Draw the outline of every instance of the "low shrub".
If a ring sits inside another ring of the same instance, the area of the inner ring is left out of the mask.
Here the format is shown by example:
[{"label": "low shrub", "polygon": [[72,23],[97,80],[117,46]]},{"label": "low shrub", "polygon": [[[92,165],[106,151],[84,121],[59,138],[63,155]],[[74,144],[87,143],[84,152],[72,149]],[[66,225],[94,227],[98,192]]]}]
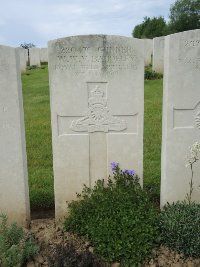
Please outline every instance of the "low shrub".
[{"label": "low shrub", "polygon": [[150,65],[146,67],[145,68],[145,80],[151,80],[162,79],[163,77],[164,76],[160,73],[158,73],[153,70],[152,71],[152,66]]},{"label": "low shrub", "polygon": [[193,202],[189,203],[186,201],[182,201],[184,202],[179,202],[171,204],[167,204],[163,209],[159,216],[159,226],[161,234],[161,242],[165,245],[172,249],[178,251],[176,252],[184,253],[185,256],[192,257],[200,257],[200,205]]},{"label": "low shrub", "polygon": [[109,262],[117,261],[122,264],[133,264],[130,266],[137,266],[141,263],[150,255],[158,234],[156,225],[157,217],[157,211],[149,199],[148,195],[141,187],[139,183],[139,178],[135,175],[133,170],[129,170],[121,171],[117,164],[113,163],[112,166],[114,177],[109,177],[107,183],[103,180],[97,181],[93,189],[91,189],[85,186],[77,201],[72,201],[69,205],[69,214],[65,221],[65,230],[82,235],[88,238],[94,248],[95,253],[102,257]]},{"label": "low shrub", "polygon": [[41,66],[49,67],[48,66],[48,62],[41,62]]},{"label": "low shrub", "polygon": [[0,266],[5,267],[21,267],[26,261],[32,257],[38,252],[39,248],[33,241],[32,237],[25,234],[22,228],[17,226],[16,224],[7,225],[7,217],[4,215],[0,215]]},{"label": "low shrub", "polygon": [[27,70],[31,70],[39,68],[37,65],[30,65],[32,66],[28,66],[27,69]]}]

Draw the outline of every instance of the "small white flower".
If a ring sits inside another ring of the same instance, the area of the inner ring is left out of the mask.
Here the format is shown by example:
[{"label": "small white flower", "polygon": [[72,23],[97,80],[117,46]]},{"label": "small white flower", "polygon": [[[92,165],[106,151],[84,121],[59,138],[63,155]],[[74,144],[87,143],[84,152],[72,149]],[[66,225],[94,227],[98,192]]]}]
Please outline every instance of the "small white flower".
[{"label": "small white flower", "polygon": [[190,166],[190,165],[199,160],[200,152],[200,142],[196,141],[190,148],[190,155],[191,156],[187,157],[187,162],[186,167]]}]

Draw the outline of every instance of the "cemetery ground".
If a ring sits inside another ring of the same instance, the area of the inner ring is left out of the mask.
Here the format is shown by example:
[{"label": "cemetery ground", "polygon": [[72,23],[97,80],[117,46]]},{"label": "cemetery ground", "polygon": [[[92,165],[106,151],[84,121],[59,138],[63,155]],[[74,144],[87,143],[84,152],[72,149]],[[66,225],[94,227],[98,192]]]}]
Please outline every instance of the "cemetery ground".
[{"label": "cemetery ground", "polygon": [[[31,69],[22,75],[24,106],[27,151],[30,197],[31,207],[32,211],[51,210],[54,208],[53,177],[52,156],[51,133],[50,110],[49,88],[48,79],[48,69],[47,65],[43,65],[42,68]],[[148,188],[153,198],[157,203],[159,202],[160,180],[161,129],[162,109],[162,79],[158,80],[145,80],[145,102],[144,125],[144,186]]]},{"label": "cemetery ground", "polygon": [[[39,254],[33,257],[24,267],[59,267],[63,266],[74,267],[87,267],[91,266],[96,267],[115,267],[122,266],[117,262],[110,264],[105,262],[93,253],[96,248],[84,238],[67,230],[66,220],[64,229],[60,226],[55,227],[54,216],[54,200],[53,177],[52,156],[51,135],[49,90],[48,79],[48,66],[44,65],[40,68],[32,68],[22,75],[27,152],[28,162],[29,184],[32,218],[31,229],[25,232],[30,236],[34,236],[40,246]],[[127,205],[126,199],[121,201],[126,195],[128,202],[131,198],[129,193],[133,188],[128,191],[131,185],[127,184],[125,191],[121,190],[120,202],[117,202],[120,207],[120,218],[126,218],[125,223],[125,233],[130,233],[124,238],[125,247],[121,254],[131,256],[133,245],[137,262],[142,262],[138,260],[150,248],[150,257],[141,267],[196,267],[200,266],[200,259],[194,259],[189,257],[185,257],[183,253],[178,253],[168,248],[174,240],[179,239],[180,245],[183,240],[192,240],[192,247],[198,251],[199,242],[196,244],[195,235],[198,239],[198,218],[196,218],[196,209],[200,208],[194,205],[188,206],[175,205],[171,207],[172,220],[183,219],[180,225],[185,224],[184,218],[175,216],[180,212],[187,216],[193,214],[184,229],[193,229],[192,236],[188,235],[187,230],[181,232],[182,228],[176,225],[175,230],[175,237],[171,230],[172,237],[165,240],[168,247],[161,246],[159,241],[152,252],[152,242],[158,234],[152,225],[146,223],[158,218],[160,187],[161,124],[162,110],[162,79],[158,80],[145,80],[145,87],[144,137],[144,185],[155,207],[151,203],[139,186],[135,192],[139,197],[139,202],[130,220],[127,207],[132,207],[131,202]],[[129,235],[131,236],[132,226],[132,220],[139,210],[139,223],[136,229],[136,234],[138,242],[132,240],[130,244]],[[101,223],[93,225],[95,230],[99,224],[98,231],[102,231],[100,237],[105,234],[113,236],[112,228],[101,230]],[[120,242],[118,237],[110,245],[106,244],[105,250],[110,249],[113,243],[114,248],[110,250],[111,258],[116,246],[116,242]],[[159,216],[159,223],[166,225],[171,219],[164,213],[163,218]],[[87,221],[84,217],[87,212],[83,215],[82,221],[76,220],[76,211],[74,210],[75,220],[80,228]],[[183,242],[182,249],[194,255],[196,254]],[[5,235],[16,234],[16,227],[11,230],[5,231]],[[139,265],[131,264],[121,265],[134,267]],[[114,204],[109,197],[110,207]],[[141,222],[144,228],[141,232]],[[2,247],[2,243],[0,241],[0,251]],[[111,218],[115,223],[117,219]],[[13,267],[12,262],[8,267]],[[165,235],[167,236],[168,232],[166,230]],[[79,209],[77,214],[79,219]],[[148,240],[146,244],[143,240]],[[127,176],[128,180],[132,177]],[[142,231],[146,233],[141,235]],[[148,238],[150,232],[150,241]],[[131,250],[128,249],[131,244]],[[103,210],[103,218],[105,215]],[[123,230],[119,227],[119,231]],[[98,205],[99,199],[96,204]]]}]

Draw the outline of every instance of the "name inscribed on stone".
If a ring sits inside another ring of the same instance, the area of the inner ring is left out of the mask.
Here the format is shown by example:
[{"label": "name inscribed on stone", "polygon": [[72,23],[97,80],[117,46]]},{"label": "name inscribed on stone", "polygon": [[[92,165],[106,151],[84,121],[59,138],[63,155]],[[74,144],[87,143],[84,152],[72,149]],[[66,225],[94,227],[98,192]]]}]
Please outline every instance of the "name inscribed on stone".
[{"label": "name inscribed on stone", "polygon": [[136,55],[136,52],[134,48],[130,46],[117,46],[95,47],[75,47],[63,46],[60,49],[60,44],[58,41],[57,46],[55,69],[60,70],[65,70],[75,72],[75,74],[82,74],[89,70],[98,71],[104,70],[108,73],[115,72],[121,70],[137,70],[137,65],[138,59]]},{"label": "name inscribed on stone", "polygon": [[[188,64],[192,66],[192,67],[196,69],[200,69],[200,39],[191,39],[189,40],[183,39],[180,40],[180,46],[179,44],[180,50],[178,61],[181,63],[188,65]],[[199,51],[199,53],[196,52],[197,48]]]}]

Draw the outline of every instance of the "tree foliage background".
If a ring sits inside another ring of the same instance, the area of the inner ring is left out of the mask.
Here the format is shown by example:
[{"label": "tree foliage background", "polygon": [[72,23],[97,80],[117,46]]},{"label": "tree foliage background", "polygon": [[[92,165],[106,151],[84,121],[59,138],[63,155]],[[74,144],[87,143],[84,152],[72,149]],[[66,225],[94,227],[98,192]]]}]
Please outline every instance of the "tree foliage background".
[{"label": "tree foliage background", "polygon": [[162,16],[150,18],[151,17],[145,17],[142,23],[135,26],[132,33],[133,37],[138,38],[148,38],[152,39],[152,38],[183,31],[191,30],[196,29],[200,29],[200,0],[176,0],[174,4],[172,4],[170,8],[169,20],[168,24]]},{"label": "tree foliage background", "polygon": [[169,19],[170,17],[169,28],[170,32],[172,33],[190,30],[195,29],[199,29],[200,27],[200,0],[177,0],[174,5],[171,5]]},{"label": "tree foliage background", "polygon": [[21,47],[25,49],[27,49],[35,47],[36,46],[32,43],[28,43],[24,42],[25,43],[20,44],[20,48]]}]

